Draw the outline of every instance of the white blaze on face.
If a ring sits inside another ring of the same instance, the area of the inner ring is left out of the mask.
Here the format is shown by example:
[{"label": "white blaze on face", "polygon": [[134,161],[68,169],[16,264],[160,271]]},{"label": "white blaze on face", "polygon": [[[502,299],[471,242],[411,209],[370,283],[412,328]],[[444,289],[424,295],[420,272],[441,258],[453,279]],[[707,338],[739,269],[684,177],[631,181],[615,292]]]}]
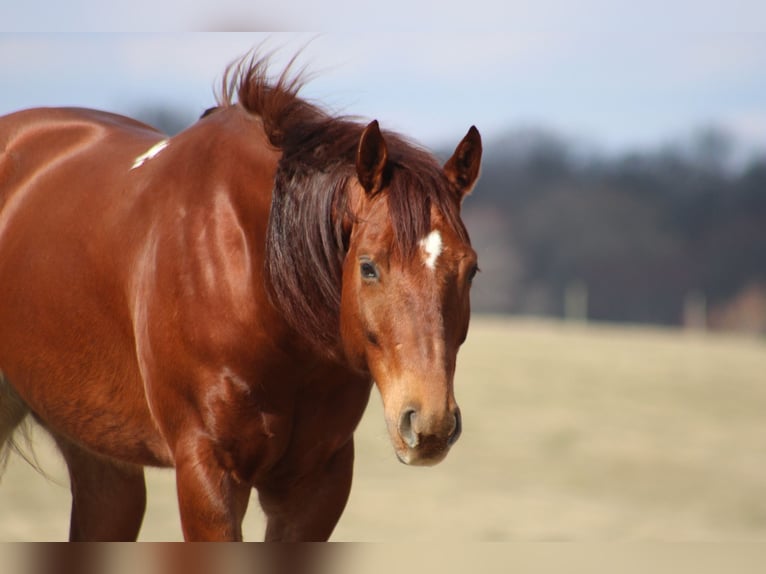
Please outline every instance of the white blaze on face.
[{"label": "white blaze on face", "polygon": [[141,166],[147,161],[155,157],[164,149],[169,145],[169,140],[165,139],[157,143],[144,153],[138,156],[135,160],[130,170],[137,168]]},{"label": "white blaze on face", "polygon": [[440,231],[434,230],[426,237],[419,242],[424,254],[424,264],[430,269],[435,269],[437,261],[442,252],[443,246]]}]

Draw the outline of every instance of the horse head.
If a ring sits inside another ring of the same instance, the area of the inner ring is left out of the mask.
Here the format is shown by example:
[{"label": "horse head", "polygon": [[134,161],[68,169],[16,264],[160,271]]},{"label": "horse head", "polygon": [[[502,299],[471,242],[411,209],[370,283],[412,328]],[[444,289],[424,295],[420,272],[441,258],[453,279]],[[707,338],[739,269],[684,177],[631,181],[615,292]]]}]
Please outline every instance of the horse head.
[{"label": "horse head", "polygon": [[[406,175],[406,162],[390,156],[385,138],[375,121],[362,131],[356,158],[356,181],[352,182],[350,192],[349,245],[343,268],[340,323],[343,346],[350,360],[370,373],[381,394],[390,438],[398,458],[408,465],[432,465],[442,460],[461,434],[461,417],[453,386],[457,353],[467,334],[470,312],[469,292],[472,280],[478,270],[477,258],[459,216],[462,200],[471,190],[478,176],[482,148],[479,132],[473,126],[443,167],[425,183],[430,189],[396,189],[423,181]],[[412,225],[397,225],[396,219],[403,217],[426,221],[428,226],[418,225],[420,236],[407,239],[402,229],[413,229]]]}]

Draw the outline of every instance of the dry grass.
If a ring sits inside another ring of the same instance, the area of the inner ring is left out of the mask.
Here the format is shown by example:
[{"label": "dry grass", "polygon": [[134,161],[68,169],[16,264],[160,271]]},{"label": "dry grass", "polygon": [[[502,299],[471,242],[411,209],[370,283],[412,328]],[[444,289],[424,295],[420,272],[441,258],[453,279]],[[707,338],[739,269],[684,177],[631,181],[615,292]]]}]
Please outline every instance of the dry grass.
[{"label": "dry grass", "polygon": [[[475,321],[459,362],[457,394],[464,417],[464,435],[446,461],[433,469],[408,468],[396,462],[387,438],[378,398],[375,394],[357,436],[357,467],[351,501],[333,537],[337,540],[664,540],[766,540],[766,342],[754,338],[686,333],[673,330],[565,325],[560,323],[482,318]],[[67,536],[69,498],[66,487],[49,482],[15,457],[0,484],[0,540],[61,540]],[[175,540],[180,538],[172,472],[149,471],[149,508],[142,533],[143,540]],[[65,485],[66,472],[38,431],[38,455],[49,475]],[[247,519],[246,532],[249,539],[259,539],[264,525],[254,505]]]}]

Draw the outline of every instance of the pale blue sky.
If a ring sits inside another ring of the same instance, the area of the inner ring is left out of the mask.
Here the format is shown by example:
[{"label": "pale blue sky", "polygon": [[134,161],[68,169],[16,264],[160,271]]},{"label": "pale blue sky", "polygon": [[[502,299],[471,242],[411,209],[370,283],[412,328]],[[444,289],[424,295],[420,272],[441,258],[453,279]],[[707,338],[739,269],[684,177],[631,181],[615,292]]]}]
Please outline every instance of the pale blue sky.
[{"label": "pale blue sky", "polygon": [[[446,9],[447,3],[392,0],[375,4],[377,11],[348,13],[342,0],[293,4],[220,0],[213,11],[196,2],[132,0],[129,7],[104,8],[108,2],[88,0],[58,2],[26,1],[0,7],[0,23],[15,32],[0,34],[0,114],[36,105],[78,105],[128,113],[153,101],[196,114],[213,103],[212,90],[227,63],[268,37],[268,46],[286,46],[279,55],[285,57],[313,37],[301,61],[320,74],[304,93],[342,112],[378,118],[385,127],[399,130],[431,146],[447,138],[457,141],[471,124],[476,124],[488,140],[515,126],[542,125],[584,138],[610,150],[653,145],[680,137],[696,128],[713,124],[728,128],[750,148],[766,150],[766,1],[662,1],[582,0],[578,2],[495,2],[479,0]],[[189,33],[183,30],[278,29],[325,29],[321,34]],[[164,30],[152,33],[97,33],[93,30],[136,30]]]}]

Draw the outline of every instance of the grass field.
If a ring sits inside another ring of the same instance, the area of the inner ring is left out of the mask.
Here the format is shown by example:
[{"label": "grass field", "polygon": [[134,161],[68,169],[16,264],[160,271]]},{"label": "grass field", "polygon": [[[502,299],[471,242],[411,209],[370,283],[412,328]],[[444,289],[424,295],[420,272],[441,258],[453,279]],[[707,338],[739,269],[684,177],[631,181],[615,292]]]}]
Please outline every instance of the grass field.
[{"label": "grass field", "polygon": [[[464,417],[464,434],[445,462],[434,468],[411,468],[397,463],[388,441],[378,396],[374,395],[358,433],[355,481],[349,505],[334,535],[334,540],[429,541],[577,540],[582,541],[645,540],[766,540],[766,339],[643,328],[571,325],[554,322],[477,318],[460,356],[456,392]],[[51,479],[40,476],[18,457],[13,458],[0,484],[0,540],[63,540],[67,536],[69,503],[65,471],[40,431],[36,432],[38,457]],[[149,505],[141,540],[179,540],[180,532],[172,471],[148,471]],[[246,520],[246,538],[260,539],[264,524],[254,503]]]}]

